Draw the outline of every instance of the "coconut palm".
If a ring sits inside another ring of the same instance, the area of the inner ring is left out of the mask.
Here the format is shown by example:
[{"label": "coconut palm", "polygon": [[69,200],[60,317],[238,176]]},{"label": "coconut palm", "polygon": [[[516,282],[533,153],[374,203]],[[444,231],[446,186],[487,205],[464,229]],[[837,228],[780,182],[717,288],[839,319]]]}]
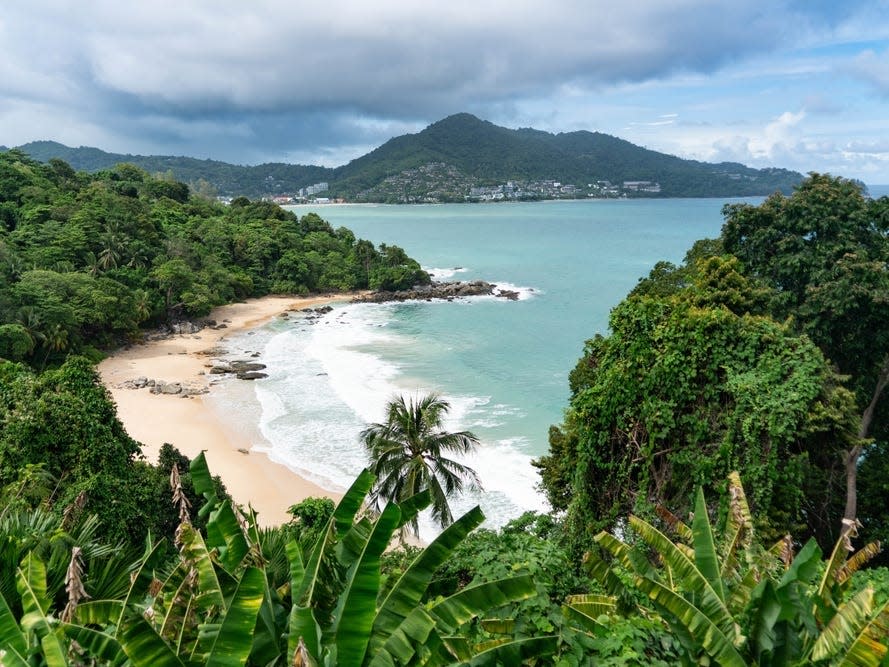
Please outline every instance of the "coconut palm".
[{"label": "coconut palm", "polygon": [[[435,393],[422,397],[405,399],[402,395],[388,402],[385,422],[371,425],[360,434],[371,459],[371,470],[377,479],[369,497],[379,510],[387,501],[400,502],[428,488],[432,499],[432,517],[444,528],[454,520],[448,503],[449,496],[462,490],[467,483],[471,489],[480,489],[479,478],[474,470],[444,455],[449,453],[464,454],[471,452],[478,444],[477,436],[467,431],[450,433],[444,430],[442,423],[451,405]],[[415,534],[418,529],[416,517],[409,523]]]}]

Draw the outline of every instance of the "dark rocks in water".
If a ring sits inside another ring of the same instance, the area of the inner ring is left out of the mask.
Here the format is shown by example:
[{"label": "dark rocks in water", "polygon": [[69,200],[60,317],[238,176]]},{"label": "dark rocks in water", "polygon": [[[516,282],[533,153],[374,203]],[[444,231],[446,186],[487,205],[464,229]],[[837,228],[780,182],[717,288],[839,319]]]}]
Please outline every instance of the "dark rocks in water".
[{"label": "dark rocks in water", "polygon": [[235,360],[233,361],[223,361],[216,364],[210,368],[209,373],[214,374],[221,374],[249,372],[253,372],[262,370],[266,368],[265,364],[243,360]]},{"label": "dark rocks in water", "polygon": [[495,284],[480,280],[473,281],[435,282],[428,285],[416,286],[408,290],[395,292],[387,291],[380,291],[356,297],[353,301],[378,303],[396,301],[444,299],[450,301],[456,298],[491,295],[512,300],[518,300],[518,292],[506,290],[499,290]]},{"label": "dark rocks in water", "polygon": [[261,379],[269,376],[265,373],[255,371],[243,371],[236,374],[236,378],[243,380],[252,380]]}]

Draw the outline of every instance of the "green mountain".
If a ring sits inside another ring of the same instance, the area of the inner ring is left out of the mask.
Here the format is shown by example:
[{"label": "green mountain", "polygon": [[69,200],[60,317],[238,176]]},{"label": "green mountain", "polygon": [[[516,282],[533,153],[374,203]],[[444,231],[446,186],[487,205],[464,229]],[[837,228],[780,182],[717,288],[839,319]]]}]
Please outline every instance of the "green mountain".
[{"label": "green mountain", "polygon": [[329,182],[327,194],[362,201],[462,201],[470,196],[481,199],[610,196],[711,197],[767,195],[777,190],[788,192],[803,179],[801,174],[783,169],[753,169],[737,163],[703,163],[648,150],[607,134],[583,131],[554,134],[528,128],[511,131],[465,113],[448,116],[420,132],[395,137],[369,153],[335,169],[313,166],[272,163],[255,166],[240,166],[217,161],[182,157],[109,154],[94,148],[70,148],[54,142],[33,142],[19,148],[41,162],[57,156],[79,170],[96,171],[127,161],[151,173],[171,170],[176,178],[193,186],[210,184],[221,195],[254,197],[272,194],[292,194],[317,182]]}]

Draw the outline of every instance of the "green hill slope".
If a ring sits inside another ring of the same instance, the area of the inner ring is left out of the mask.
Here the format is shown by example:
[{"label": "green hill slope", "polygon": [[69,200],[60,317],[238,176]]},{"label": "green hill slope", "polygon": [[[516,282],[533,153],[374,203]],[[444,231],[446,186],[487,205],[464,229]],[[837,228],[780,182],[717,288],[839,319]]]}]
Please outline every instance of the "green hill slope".
[{"label": "green hill slope", "polygon": [[[472,191],[487,188],[488,198],[533,198],[607,196],[716,197],[767,195],[777,190],[788,192],[803,179],[801,174],[783,169],[753,169],[737,163],[713,164],[684,159],[642,148],[622,139],[595,132],[581,131],[555,134],[527,128],[512,131],[462,112],[437,122],[418,133],[393,138],[371,152],[337,168],[271,163],[251,167],[184,157],[109,154],[94,148],[70,148],[54,142],[33,142],[20,148],[41,162],[57,156],[79,170],[98,171],[126,161],[152,173],[172,171],[175,178],[196,187],[211,185],[220,195],[253,197],[286,193],[295,194],[301,188],[323,181],[330,184],[329,195],[362,201],[464,201]],[[646,187],[625,186],[625,182],[648,182]],[[605,180],[614,187],[589,187]],[[507,181],[515,184],[504,190]]]}]

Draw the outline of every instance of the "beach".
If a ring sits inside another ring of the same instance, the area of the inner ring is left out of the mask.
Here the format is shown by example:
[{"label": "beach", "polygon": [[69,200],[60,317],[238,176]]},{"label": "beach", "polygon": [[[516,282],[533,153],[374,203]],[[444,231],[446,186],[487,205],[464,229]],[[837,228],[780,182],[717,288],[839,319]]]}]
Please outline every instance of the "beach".
[{"label": "beach", "polygon": [[[266,526],[278,525],[289,520],[288,507],[310,496],[323,496],[338,499],[336,495],[301,477],[285,466],[271,461],[265,454],[250,451],[262,435],[234,427],[206,405],[201,394],[180,395],[151,393],[147,387],[133,388],[133,383],[140,378],[166,382],[177,382],[192,390],[212,389],[211,379],[217,377],[208,373],[212,360],[229,336],[258,326],[284,312],[316,307],[344,299],[343,295],[299,298],[271,296],[228,305],[213,310],[207,319],[226,324],[224,328],[205,328],[195,333],[178,334],[130,346],[114,353],[99,364],[98,370],[117,407],[118,416],[129,435],[141,443],[143,454],[149,462],[156,463],[159,450],[164,443],[170,443],[191,459],[204,450],[211,473],[220,476],[233,499],[239,504],[252,506],[257,513],[260,524]],[[230,383],[244,380],[228,379]]]}]

